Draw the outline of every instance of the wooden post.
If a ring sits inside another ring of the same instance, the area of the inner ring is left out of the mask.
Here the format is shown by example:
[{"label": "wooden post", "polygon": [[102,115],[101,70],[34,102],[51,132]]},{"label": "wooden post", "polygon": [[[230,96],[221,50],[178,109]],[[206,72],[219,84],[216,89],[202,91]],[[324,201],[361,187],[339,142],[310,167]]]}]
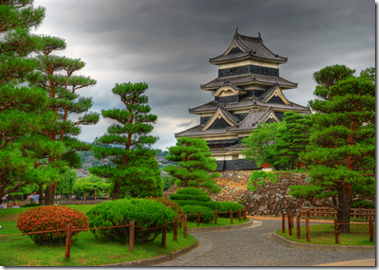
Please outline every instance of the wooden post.
[{"label": "wooden post", "polygon": [[282,233],[285,233],[285,213],[282,213]]},{"label": "wooden post", "polygon": [[130,252],[134,252],[134,236],[135,228],[135,224],[134,220],[132,220],[130,221],[129,232],[129,250]]},{"label": "wooden post", "polygon": [[301,204],[300,212],[300,216],[303,217],[304,216],[302,206]]},{"label": "wooden post", "polygon": [[202,212],[198,211],[197,224],[198,227],[200,223],[201,213]]},{"label": "wooden post", "polygon": [[308,208],[307,210],[306,217],[309,218],[310,217],[310,213]]},{"label": "wooden post", "polygon": [[309,219],[307,216],[306,221],[306,231],[307,241],[309,242],[311,240],[310,237],[310,232],[309,223]]},{"label": "wooden post", "polygon": [[70,259],[71,242],[72,240],[72,225],[71,223],[67,225],[66,243],[65,257],[67,261],[68,260]]},{"label": "wooden post", "polygon": [[86,194],[84,189],[84,201],[86,201]]},{"label": "wooden post", "polygon": [[184,214],[183,230],[183,234],[186,239],[187,233],[187,214]]},{"label": "wooden post", "polygon": [[166,243],[167,229],[167,225],[166,223],[163,227],[162,239],[162,243],[163,247],[166,247]]},{"label": "wooden post", "polygon": [[335,230],[335,243],[338,244],[339,242],[339,236],[338,225],[338,221],[336,220],[334,220]]},{"label": "wooden post", "polygon": [[239,218],[239,222],[241,222],[241,209],[239,207],[238,212]]},{"label": "wooden post", "polygon": [[359,219],[361,219],[361,207],[359,207]]},{"label": "wooden post", "polygon": [[215,224],[217,224],[218,212],[217,208],[215,211]]},{"label": "wooden post", "polygon": [[246,220],[246,206],[244,206],[243,213],[243,219]]},{"label": "wooden post", "polygon": [[233,212],[231,208],[230,210],[230,220],[232,224],[233,222]]},{"label": "wooden post", "polygon": [[173,240],[176,241],[177,241],[177,237],[178,223],[178,219],[179,218],[175,217],[174,222],[174,231]]},{"label": "wooden post", "polygon": [[290,212],[291,224],[291,228],[294,228],[294,217],[293,219],[294,216],[292,211]]},{"label": "wooden post", "polygon": [[291,224],[292,226],[291,222],[292,224],[291,220],[291,216],[289,215],[287,216],[288,220],[287,218],[288,224],[288,228],[289,236],[292,236],[292,229]]},{"label": "wooden post", "polygon": [[369,221],[369,232],[370,242],[373,242],[374,236],[373,225],[373,221],[371,218]]},{"label": "wooden post", "polygon": [[333,217],[332,216],[330,207],[328,210],[329,214],[329,218]]},{"label": "wooden post", "polygon": [[297,239],[300,239],[301,238],[300,231],[300,215],[298,215],[296,220],[297,222],[296,221],[297,225]]}]

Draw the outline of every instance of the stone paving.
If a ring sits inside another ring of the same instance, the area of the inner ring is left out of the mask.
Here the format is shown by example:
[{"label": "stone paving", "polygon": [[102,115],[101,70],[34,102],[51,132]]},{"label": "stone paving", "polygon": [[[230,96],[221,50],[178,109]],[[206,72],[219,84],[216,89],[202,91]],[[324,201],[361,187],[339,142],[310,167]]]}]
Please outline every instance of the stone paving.
[{"label": "stone paving", "polygon": [[309,266],[329,263],[342,262],[375,258],[375,252],[333,252],[309,250],[299,250],[283,246],[270,239],[270,234],[275,231],[281,228],[281,220],[254,220],[255,225],[247,228],[215,232],[191,233],[199,242],[199,247],[191,252],[176,259],[165,263],[159,264],[156,266]]}]

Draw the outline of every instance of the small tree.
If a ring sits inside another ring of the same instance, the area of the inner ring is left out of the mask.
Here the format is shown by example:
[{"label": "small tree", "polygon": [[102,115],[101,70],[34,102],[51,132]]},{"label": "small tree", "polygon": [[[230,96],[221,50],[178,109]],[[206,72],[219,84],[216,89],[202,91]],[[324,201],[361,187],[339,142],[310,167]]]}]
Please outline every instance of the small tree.
[{"label": "small tree", "polygon": [[[98,176],[112,180],[113,186],[113,199],[120,198],[121,187],[123,187],[123,191],[128,193],[133,197],[147,197],[151,196],[162,197],[162,180],[159,171],[158,163],[155,159],[156,151],[149,147],[156,142],[158,138],[153,136],[148,135],[153,129],[152,123],[156,122],[157,116],[149,113],[151,109],[148,104],[148,97],[143,95],[148,88],[147,83],[138,83],[134,84],[130,83],[117,84],[111,91],[120,97],[127,109],[114,109],[101,111],[103,116],[117,121],[119,123],[109,126],[107,134],[95,140],[100,146],[95,147],[93,151],[97,158],[111,157],[115,167],[107,165],[89,168],[90,172]],[[117,145],[122,147],[104,147],[110,145]]]},{"label": "small tree", "polygon": [[210,192],[218,193],[222,190],[216,184],[215,178],[220,177],[219,173],[215,172],[217,165],[214,159],[210,158],[211,154],[205,140],[198,138],[192,138],[182,137],[177,140],[176,146],[169,147],[169,154],[165,158],[170,161],[178,162],[178,166],[169,166],[162,169],[170,175],[177,178],[176,185],[184,187],[206,187]]},{"label": "small tree", "polygon": [[259,167],[266,162],[273,165],[275,163],[277,156],[275,152],[276,137],[278,132],[278,129],[281,125],[281,123],[263,123],[258,126],[248,137],[243,140],[243,144],[247,147],[242,152],[246,159],[250,161],[254,160]]},{"label": "small tree", "polygon": [[304,151],[306,146],[309,142],[308,138],[309,136],[309,130],[312,124],[309,116],[303,115],[290,111],[284,113],[284,120],[278,130],[276,137],[276,144],[274,150],[275,160],[274,165],[278,167],[285,167],[290,166],[290,170],[294,170],[294,164],[297,164],[297,168],[299,169],[300,163],[300,153]]},{"label": "small tree", "polygon": [[[290,186],[292,196],[306,198],[316,206],[327,206],[338,210],[339,226],[341,233],[350,233],[350,208],[354,195],[356,200],[371,199],[375,198],[375,86],[368,76],[353,77],[352,75],[355,71],[340,65],[325,67],[314,74],[314,78],[318,84],[314,93],[319,99],[309,101],[311,108],[317,112],[312,118],[314,124],[311,130],[310,144],[302,157],[310,165],[311,186]],[[322,204],[316,202],[315,198],[320,198],[332,197],[332,203],[326,201]]]}]

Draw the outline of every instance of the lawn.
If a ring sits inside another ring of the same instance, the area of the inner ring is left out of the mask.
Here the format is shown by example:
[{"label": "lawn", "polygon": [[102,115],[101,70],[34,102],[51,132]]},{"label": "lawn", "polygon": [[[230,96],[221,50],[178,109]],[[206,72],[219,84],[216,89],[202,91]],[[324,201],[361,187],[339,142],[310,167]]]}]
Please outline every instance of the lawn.
[{"label": "lawn", "polygon": [[374,228],[374,241],[372,242],[369,241],[369,224],[364,224],[350,225],[351,234],[339,234],[340,244],[335,244],[334,224],[323,224],[321,225],[310,225],[310,235],[311,241],[307,243],[306,236],[306,226],[299,227],[301,228],[301,239],[297,239],[297,233],[296,228],[292,228],[292,236],[288,236],[288,229],[286,229],[286,233],[283,234],[281,230],[276,231],[277,234],[282,236],[289,240],[297,242],[314,244],[333,245],[365,246],[375,246],[375,225]]},{"label": "lawn", "polygon": [[[0,265],[5,266],[90,266],[110,264],[154,257],[164,254],[169,254],[175,251],[191,245],[197,242],[193,236],[189,235],[185,239],[183,236],[183,229],[178,231],[178,241],[173,241],[173,232],[167,233],[167,239],[166,248],[161,247],[161,236],[159,236],[152,242],[145,244],[135,244],[135,248],[134,253],[130,253],[127,245],[116,243],[102,237],[96,237],[90,232],[84,232],[80,233],[75,243],[73,243],[71,250],[71,257],[69,261],[64,260],[65,247],[44,247],[38,246],[27,236],[17,236],[0,238]],[[18,208],[10,209],[0,210],[0,224],[2,228],[0,231],[0,235],[16,234],[21,233],[16,226],[19,214],[31,208]],[[208,224],[200,223],[200,228],[207,227],[231,225],[230,218],[218,218],[218,224],[214,224],[214,221]],[[96,205],[71,205],[67,207],[76,209],[85,213]],[[188,228],[198,228],[196,222],[188,222]],[[240,224],[237,218],[233,218],[233,224]],[[242,218],[241,223],[249,222],[249,218],[244,221]]]}]

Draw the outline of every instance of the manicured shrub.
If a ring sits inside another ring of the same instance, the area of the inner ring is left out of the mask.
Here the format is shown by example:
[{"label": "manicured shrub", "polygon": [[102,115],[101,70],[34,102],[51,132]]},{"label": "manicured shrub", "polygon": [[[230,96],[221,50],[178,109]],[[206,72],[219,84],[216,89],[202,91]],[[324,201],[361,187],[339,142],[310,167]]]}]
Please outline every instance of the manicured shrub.
[{"label": "manicured shrub", "polygon": [[[241,209],[241,213],[242,215],[243,206],[237,203],[233,202],[226,201],[223,201],[219,202],[219,207],[218,212],[223,212],[230,211],[231,208],[232,210],[233,211],[238,211],[238,209]],[[219,214],[220,217],[230,217],[230,213],[225,213],[223,214]],[[233,214],[234,217],[238,217],[238,212],[234,213]]]},{"label": "manicured shrub", "polygon": [[182,208],[175,202],[169,199],[163,198],[158,198],[154,199],[154,200],[161,203],[167,207],[171,209],[177,213],[182,212]]},{"label": "manicured shrub", "polygon": [[352,203],[351,206],[351,208],[359,208],[359,207],[367,209],[375,209],[375,204],[374,204],[370,201],[360,200],[362,201],[357,201]]},{"label": "manicured shrub", "polygon": [[210,201],[211,199],[209,196],[205,195],[198,195],[180,194],[171,194],[170,197],[170,199],[175,201],[178,200],[189,200],[198,201],[202,201],[207,202],[205,201]]},{"label": "manicured shrub", "polygon": [[[88,211],[87,214],[90,220],[90,227],[93,228],[122,225],[127,225],[131,220],[135,220],[135,225],[144,228],[135,228],[135,242],[143,243],[153,241],[162,232],[162,228],[154,230],[149,230],[149,228],[154,228],[159,227],[169,221],[173,221],[177,214],[172,210],[161,203],[154,200],[146,199],[122,199],[120,200],[104,202],[95,206],[95,207]],[[93,233],[102,235],[106,238],[123,243],[126,243],[129,239],[129,227],[122,227],[118,228],[96,230],[92,230]],[[172,224],[168,224],[166,229],[171,230],[172,228]]]},{"label": "manicured shrub", "polygon": [[19,207],[35,207],[40,205],[37,203],[28,203],[30,204],[26,204]]},{"label": "manicured shrub", "polygon": [[[30,209],[20,214],[17,223],[17,228],[23,233],[27,233],[39,231],[44,231],[62,229],[67,229],[67,224],[72,223],[74,229],[72,234],[73,242],[80,231],[75,231],[75,229],[89,228],[89,223],[88,218],[84,213],[67,207],[57,206],[45,206],[36,208]],[[64,245],[66,240],[66,231],[61,231],[59,232],[54,232],[39,234],[29,235],[34,242],[39,245]]]},{"label": "manicured shrub", "polygon": [[214,214],[212,209],[209,208],[196,205],[186,205],[182,207],[184,215],[185,214],[197,214],[195,215],[187,215],[187,220],[190,221],[197,221],[197,215],[198,211],[201,211],[201,213],[211,213],[209,214],[201,214],[200,222],[203,223],[207,223],[211,222],[214,218]]},{"label": "manicured shrub", "polygon": [[205,190],[193,187],[188,187],[186,188],[178,189],[176,193],[176,194],[180,194],[195,195],[200,196],[204,195],[208,195],[206,191]]},{"label": "manicured shrub", "polygon": [[207,207],[213,210],[214,211],[219,208],[219,203],[216,201],[206,201],[208,202],[199,201],[181,200],[177,200],[179,201],[175,201],[178,205],[182,207],[186,205],[198,205],[203,207]]}]

